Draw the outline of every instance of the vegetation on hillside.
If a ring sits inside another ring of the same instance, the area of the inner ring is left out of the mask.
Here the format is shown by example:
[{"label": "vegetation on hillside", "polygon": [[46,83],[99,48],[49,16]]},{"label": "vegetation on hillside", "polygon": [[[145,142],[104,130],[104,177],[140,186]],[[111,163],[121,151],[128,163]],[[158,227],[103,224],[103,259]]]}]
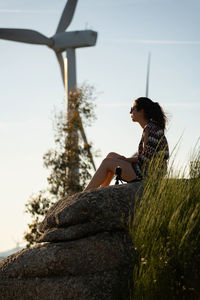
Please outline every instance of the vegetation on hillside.
[{"label": "vegetation on hillside", "polygon": [[190,164],[190,178],[185,179],[184,171],[175,177],[173,174],[173,165],[171,166],[168,176],[160,178],[156,173],[156,169],[154,165],[154,176],[151,176],[144,181],[144,191],[141,199],[136,202],[134,219],[130,226],[130,230],[137,255],[137,263],[134,270],[134,276],[133,280],[134,286],[134,299],[140,300],[169,299],[200,299],[200,194],[200,151],[198,151]]},{"label": "vegetation on hillside", "polygon": [[[28,224],[29,231],[25,232],[24,237],[27,242],[28,247],[35,244],[37,240],[41,235],[38,229],[41,222],[51,205],[61,198],[74,193],[82,191],[91,177],[91,172],[93,169],[92,155],[93,151],[92,144],[84,141],[81,132],[83,127],[90,126],[96,117],[94,111],[95,106],[94,101],[94,88],[86,84],[69,95],[68,101],[71,108],[71,112],[66,119],[66,112],[61,111],[54,116],[54,137],[55,145],[54,149],[50,149],[43,157],[44,165],[50,172],[50,173],[47,179],[48,185],[46,189],[38,192],[37,194],[31,196],[26,205],[26,213],[30,214],[33,223]],[[76,173],[77,167],[79,171]]]}]

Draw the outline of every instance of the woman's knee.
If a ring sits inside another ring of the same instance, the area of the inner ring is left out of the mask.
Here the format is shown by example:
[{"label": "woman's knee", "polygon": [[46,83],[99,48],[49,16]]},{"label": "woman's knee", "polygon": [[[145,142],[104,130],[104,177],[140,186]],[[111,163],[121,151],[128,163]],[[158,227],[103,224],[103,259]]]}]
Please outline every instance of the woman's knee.
[{"label": "woman's knee", "polygon": [[115,173],[113,172],[115,172],[115,168],[119,165],[119,161],[117,157],[107,157],[102,161],[102,165],[101,166],[109,172]]},{"label": "woman's knee", "polygon": [[114,152],[109,152],[111,153],[107,153],[109,154],[105,157],[108,158],[115,158],[121,156],[119,154]]},{"label": "woman's knee", "polygon": [[107,165],[111,159],[111,157],[106,156],[102,161],[102,165]]},{"label": "woman's knee", "polygon": [[103,165],[101,166],[107,169],[108,171],[111,164],[112,165],[114,160],[116,159],[114,157],[110,157],[106,156],[108,157],[104,158],[101,165]]}]

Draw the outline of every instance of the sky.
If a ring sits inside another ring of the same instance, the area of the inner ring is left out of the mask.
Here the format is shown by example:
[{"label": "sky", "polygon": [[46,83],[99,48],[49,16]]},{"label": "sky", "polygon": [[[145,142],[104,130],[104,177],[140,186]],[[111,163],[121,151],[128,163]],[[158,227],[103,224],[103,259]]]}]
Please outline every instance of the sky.
[{"label": "sky", "polygon": [[[142,134],[142,128],[131,121],[129,112],[135,98],[145,95],[146,75],[148,53],[151,53],[149,97],[160,104],[167,113],[169,118],[166,134],[171,152],[181,137],[175,159],[177,168],[182,168],[187,164],[199,136],[200,94],[200,20],[199,16],[200,4],[199,0],[79,0],[74,17],[67,31],[90,29],[97,31],[98,35],[96,46],[76,50],[77,68],[77,79],[79,86],[85,82],[95,87],[97,98],[95,102],[97,119],[91,127],[85,129],[89,141],[93,142],[94,148],[101,150],[101,157],[94,159],[97,167],[108,152],[113,151],[129,157],[136,151]],[[25,206],[30,196],[47,187],[48,172],[43,166],[43,154],[49,149],[54,147],[52,123],[54,109],[65,109],[65,95],[58,64],[54,52],[45,46],[41,46],[0,40],[0,178],[0,252],[15,247],[17,242],[23,244],[23,235],[31,218],[25,213]],[[0,28],[24,28],[37,30],[50,38],[55,32],[65,4],[66,0],[34,0],[0,0]]]}]

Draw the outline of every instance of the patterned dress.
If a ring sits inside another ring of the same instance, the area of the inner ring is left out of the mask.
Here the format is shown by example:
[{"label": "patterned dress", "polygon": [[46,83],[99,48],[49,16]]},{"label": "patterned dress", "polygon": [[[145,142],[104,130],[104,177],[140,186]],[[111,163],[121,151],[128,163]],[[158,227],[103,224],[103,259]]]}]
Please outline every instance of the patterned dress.
[{"label": "patterned dress", "polygon": [[[135,172],[138,180],[141,180],[143,175],[146,175],[151,160],[160,157],[159,163],[158,167],[160,171],[166,173],[167,169],[167,161],[169,157],[169,152],[168,143],[166,138],[164,134],[164,130],[160,128],[158,124],[154,121],[150,121],[144,128],[141,140],[139,144],[138,151],[138,163],[133,163],[132,165]],[[144,148],[144,135],[146,131],[148,135],[148,137],[145,149]]]}]

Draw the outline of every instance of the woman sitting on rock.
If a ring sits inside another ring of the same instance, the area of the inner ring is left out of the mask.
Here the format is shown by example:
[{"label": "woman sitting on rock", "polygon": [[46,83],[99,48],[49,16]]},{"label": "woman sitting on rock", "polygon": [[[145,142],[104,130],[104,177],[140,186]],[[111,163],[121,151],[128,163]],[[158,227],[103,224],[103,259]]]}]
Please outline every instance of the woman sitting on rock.
[{"label": "woman sitting on rock", "polygon": [[138,147],[138,155],[128,158],[112,152],[108,154],[106,158],[104,159],[88,185],[85,189],[85,191],[100,187],[104,187],[109,185],[114,176],[116,167],[120,166],[122,170],[121,176],[123,181],[130,183],[135,181],[142,180],[143,176],[147,175],[148,169],[150,170],[149,166],[155,164],[156,158],[160,157],[159,162],[157,166],[157,170],[166,173],[167,167],[167,161],[169,157],[169,152],[167,140],[164,134],[167,119],[165,114],[159,103],[153,101],[148,98],[142,97],[135,100],[130,112],[131,116],[133,122],[138,122],[143,129],[142,137]]}]

